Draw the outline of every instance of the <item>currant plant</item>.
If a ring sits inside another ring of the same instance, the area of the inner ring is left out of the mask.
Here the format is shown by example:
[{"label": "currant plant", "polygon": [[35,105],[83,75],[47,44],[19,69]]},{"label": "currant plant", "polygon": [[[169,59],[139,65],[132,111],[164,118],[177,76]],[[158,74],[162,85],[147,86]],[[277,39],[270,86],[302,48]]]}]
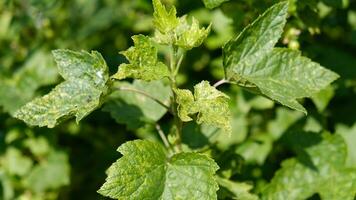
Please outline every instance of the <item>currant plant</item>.
[{"label": "currant plant", "polygon": [[[241,188],[231,192],[240,199],[258,199],[255,195],[249,193],[250,187],[239,183],[235,183],[216,174],[219,167],[206,151],[194,151],[184,147],[182,136],[182,131],[187,122],[194,121],[198,124],[208,125],[219,129],[228,137],[232,135],[231,116],[229,105],[229,96],[216,88],[223,84],[234,84],[252,92],[265,96],[283,105],[306,114],[306,109],[296,100],[313,96],[338,78],[337,74],[302,56],[300,52],[275,46],[282,34],[288,16],[288,3],[283,1],[272,6],[241,32],[222,47],[225,78],[213,84],[206,80],[196,84],[193,91],[179,87],[177,79],[185,54],[190,50],[201,45],[209,34],[211,26],[201,27],[197,19],[186,16],[178,17],[175,6],[168,8],[158,0],[153,0],[153,23],[155,30],[154,36],[136,35],[132,37],[134,46],[120,53],[127,58],[128,63],[121,64],[114,75],[109,75],[108,68],[102,56],[96,50],[89,53],[84,51],[58,50],[52,52],[58,66],[58,70],[64,81],[47,94],[28,103],[15,113],[15,117],[33,126],[45,126],[52,128],[67,119],[75,117],[78,122],[105,103],[104,110],[109,112],[120,123],[126,123],[129,129],[135,129],[146,123],[154,123],[163,144],[148,140],[134,140],[121,145],[117,150],[123,155],[107,171],[107,180],[98,191],[102,195],[116,199],[216,199],[219,186],[227,188]],[[351,192],[356,186],[345,182],[356,180],[354,172],[343,173],[348,170],[343,168],[343,142],[339,143],[339,137],[331,141],[332,136],[325,135],[325,142],[307,151],[319,162],[316,167],[323,167],[330,172],[328,176],[322,176],[302,166],[294,159],[286,161],[281,169],[261,196],[266,199],[298,199],[309,196],[317,192],[325,193],[325,199],[333,199],[335,194],[322,184],[333,179],[333,173],[340,173],[338,181]],[[167,113],[173,120],[166,134],[157,122]],[[326,167],[327,151],[339,152],[341,160],[335,159],[330,167]],[[298,182],[297,173],[308,173],[312,179],[302,183]],[[162,60],[157,47],[169,49],[169,59]],[[300,184],[309,185],[308,190],[289,194],[290,189],[300,187]],[[215,1],[204,0],[207,7],[212,8],[217,6],[225,0]],[[338,149],[326,150],[324,143],[335,142]],[[129,105],[136,105],[143,113],[141,118],[135,118],[134,113],[138,111]],[[339,195],[346,199],[351,198],[348,191]],[[292,174],[287,183],[285,186],[284,179]]]}]

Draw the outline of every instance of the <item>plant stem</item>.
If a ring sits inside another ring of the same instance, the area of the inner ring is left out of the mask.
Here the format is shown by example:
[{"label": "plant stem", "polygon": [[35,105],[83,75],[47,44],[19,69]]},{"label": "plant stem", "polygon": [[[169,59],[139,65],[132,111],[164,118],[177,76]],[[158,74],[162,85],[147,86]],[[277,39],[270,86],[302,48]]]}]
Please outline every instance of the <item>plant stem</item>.
[{"label": "plant stem", "polygon": [[182,62],[182,61],[184,57],[184,56],[183,52],[179,59],[177,63],[176,68],[174,72],[175,77],[178,73]]},{"label": "plant stem", "polygon": [[172,113],[171,108],[164,103],[160,100],[153,96],[143,91],[132,88],[124,87],[117,87],[118,90],[125,91],[134,92],[145,96],[153,100],[165,108],[171,113]]},{"label": "plant stem", "polygon": [[229,81],[225,79],[223,79],[219,81],[214,84],[213,87],[217,88],[219,86],[226,83],[229,83]]},{"label": "plant stem", "polygon": [[165,134],[158,123],[157,123],[155,127],[157,131],[159,134],[159,135],[167,149],[171,149],[171,147],[166,136],[165,135]]},{"label": "plant stem", "polygon": [[174,119],[176,140],[175,144],[180,152],[182,150],[181,145],[182,140],[181,139],[182,125],[183,123],[179,117],[177,113],[177,109],[178,105],[176,103],[176,98],[177,98],[175,93],[174,90],[177,89],[176,80],[176,74],[177,76],[179,66],[182,61],[183,57],[180,58],[178,62],[179,63],[176,63],[177,53],[177,48],[173,46],[171,46],[170,62],[170,66],[171,78],[170,77],[171,83],[171,87],[173,95],[172,96],[172,100],[171,109],[173,113]]}]

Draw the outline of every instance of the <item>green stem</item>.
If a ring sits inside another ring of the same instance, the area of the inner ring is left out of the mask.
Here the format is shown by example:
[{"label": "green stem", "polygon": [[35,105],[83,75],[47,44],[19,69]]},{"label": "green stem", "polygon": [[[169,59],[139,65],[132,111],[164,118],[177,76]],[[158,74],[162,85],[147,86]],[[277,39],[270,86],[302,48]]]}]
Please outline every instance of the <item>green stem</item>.
[{"label": "green stem", "polygon": [[214,84],[213,87],[217,88],[217,87],[226,83],[229,83],[229,81],[225,79],[223,79],[219,81]]},{"label": "green stem", "polygon": [[171,83],[171,87],[173,95],[172,96],[172,100],[171,109],[173,113],[174,119],[174,123],[175,129],[174,129],[176,137],[175,145],[177,146],[179,152],[180,151],[182,150],[181,145],[182,141],[181,137],[182,131],[182,126],[183,122],[181,120],[178,115],[177,110],[178,105],[176,103],[176,95],[174,91],[176,89],[178,89],[176,83],[176,76],[178,72],[177,69],[179,66],[181,62],[182,58],[177,62],[179,63],[176,62],[177,58],[177,51],[178,51],[177,47],[173,46],[171,46],[170,62],[170,66],[171,78],[170,77]]},{"label": "green stem", "polygon": [[178,75],[179,70],[183,59],[184,58],[184,54],[183,52],[179,59],[177,63],[176,70],[175,68],[174,74],[175,76]]},{"label": "green stem", "polygon": [[157,123],[155,127],[158,133],[167,149],[171,149],[171,147],[165,134],[159,124]]}]

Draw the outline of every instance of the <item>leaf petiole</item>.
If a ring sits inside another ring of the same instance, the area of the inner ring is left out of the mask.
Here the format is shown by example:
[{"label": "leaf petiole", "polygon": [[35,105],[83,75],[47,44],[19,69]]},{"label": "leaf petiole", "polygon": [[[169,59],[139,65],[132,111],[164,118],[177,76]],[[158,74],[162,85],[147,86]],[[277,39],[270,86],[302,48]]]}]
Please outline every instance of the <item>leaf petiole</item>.
[{"label": "leaf petiole", "polygon": [[116,89],[123,91],[125,91],[134,92],[145,96],[155,101],[155,102],[159,104],[165,108],[172,114],[173,114],[171,108],[163,102],[155,97],[141,90],[133,89],[135,88],[121,87],[116,87]]},{"label": "leaf petiole", "polygon": [[214,84],[213,87],[217,88],[217,87],[226,83],[229,83],[229,81],[225,79],[223,79],[219,81]]},{"label": "leaf petiole", "polygon": [[158,133],[164,144],[167,149],[172,149],[172,147],[171,147],[169,142],[165,134],[161,128],[161,127],[157,122],[155,126],[155,127]]}]

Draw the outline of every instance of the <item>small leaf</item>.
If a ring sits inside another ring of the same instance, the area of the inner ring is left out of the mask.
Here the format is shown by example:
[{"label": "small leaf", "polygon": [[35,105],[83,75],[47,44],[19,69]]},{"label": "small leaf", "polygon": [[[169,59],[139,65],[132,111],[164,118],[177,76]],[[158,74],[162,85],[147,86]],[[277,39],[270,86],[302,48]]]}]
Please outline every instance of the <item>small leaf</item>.
[{"label": "small leaf", "polygon": [[178,39],[175,44],[180,47],[185,49],[188,50],[192,49],[192,48],[200,46],[207,37],[210,32],[211,28],[211,24],[206,28],[199,28],[199,23],[193,16],[192,20],[192,24],[188,26],[188,22],[186,21],[186,17],[182,17],[181,23],[183,24],[182,27],[185,27],[179,35],[178,33]]},{"label": "small leaf", "polygon": [[182,89],[174,89],[175,94],[176,92],[177,99],[176,99],[178,106],[178,114],[181,120],[185,122],[190,121],[193,119],[188,115],[198,112],[195,110],[194,103],[194,97],[190,90]]},{"label": "small leaf", "polygon": [[48,94],[40,98],[35,99],[31,102],[27,104],[15,113],[15,117],[24,121],[28,124],[34,126],[47,126],[51,128],[55,126],[62,121],[75,115],[77,123],[100,105],[100,98],[107,92],[108,73],[108,69],[103,58],[98,52],[94,51],[90,54],[86,52],[76,52],[68,50],[56,50],[52,52],[58,65],[59,72],[65,81],[57,86]]},{"label": "small leaf", "polygon": [[244,71],[249,71],[249,69],[258,63],[270,53],[280,37],[283,31],[283,28],[286,22],[288,6],[288,2],[284,1],[273,6],[266,11],[251,24],[244,29],[238,36],[227,43],[223,48],[223,59],[226,77],[229,79],[238,80],[239,82],[241,78],[243,78],[239,72]]},{"label": "small leaf", "polygon": [[197,120],[199,124],[203,123],[221,128],[226,132],[231,133],[231,116],[228,104],[229,97],[223,93],[219,91],[214,87],[210,86],[209,82],[203,81],[195,86],[194,87],[194,98],[190,90],[183,90],[179,89],[175,90],[177,96],[178,110],[178,114],[182,121],[190,121],[193,119],[188,116],[193,114],[198,113]]},{"label": "small leaf", "polygon": [[178,25],[179,24],[179,20],[176,16],[176,9],[173,5],[169,11],[167,11],[167,10],[160,0],[153,0],[154,13],[153,14],[153,23],[156,29],[158,29],[162,34],[168,33],[175,29]]},{"label": "small leaf", "polygon": [[165,8],[159,0],[154,0],[153,3],[155,12],[154,13],[154,23],[156,30],[154,39],[158,44],[173,45],[178,46],[185,49],[185,50],[189,50],[193,48],[201,45],[208,35],[210,33],[211,25],[206,28],[199,28],[199,22],[193,16],[191,25],[188,23],[186,15],[177,19],[176,14],[176,10],[174,6],[173,6],[168,13]]},{"label": "small leaf", "polygon": [[304,107],[297,102],[297,98],[311,97],[311,96],[327,86],[332,82],[338,78],[337,74],[324,68],[317,63],[313,62],[309,59],[300,55],[300,52],[292,50],[280,48],[275,48],[271,53],[253,66],[249,66],[248,68],[236,68],[235,71],[243,79],[256,86],[260,92],[268,97],[281,103],[281,104],[297,110],[306,113]]},{"label": "small leaf", "polygon": [[171,90],[169,86],[163,84],[162,81],[155,81],[147,82],[138,80],[134,80],[132,84],[125,82],[115,83],[114,87],[121,88],[124,90],[119,89],[111,94],[108,98],[108,100],[105,104],[103,110],[109,112],[114,119],[119,123],[123,123],[127,125],[129,129],[136,129],[142,126],[146,123],[153,123],[159,120],[168,110],[150,98],[140,93],[135,92],[135,90],[143,92],[159,100],[167,105],[169,105],[171,94]]},{"label": "small leaf", "polygon": [[166,200],[177,199],[212,200],[216,199],[216,192],[218,187],[213,176],[218,168],[215,162],[211,159],[203,155],[196,153],[179,153],[169,157],[161,145],[150,141],[140,140],[134,140],[126,143],[119,147],[118,151],[123,154],[123,157],[116,161],[107,171],[108,176],[105,183],[98,192],[105,196],[120,200],[149,199],[157,199]]},{"label": "small leaf", "polygon": [[262,193],[263,194],[262,199],[275,200],[283,200],[306,199],[317,193],[320,195],[321,199],[332,199],[353,200],[356,192],[356,169],[345,168],[345,163],[347,154],[345,142],[340,135],[334,135],[324,134],[322,142],[318,144],[306,148],[306,154],[311,163],[302,162],[307,159],[302,157],[288,159],[282,163],[282,168],[277,171],[271,182]]},{"label": "small leaf", "polygon": [[230,0],[203,0],[203,2],[205,6],[206,7],[210,9],[212,9],[219,6],[224,2],[228,1]]},{"label": "small leaf", "polygon": [[117,73],[112,77],[121,80],[121,79],[130,78],[140,79],[145,81],[158,80],[169,76],[169,72],[167,66],[163,63],[158,61],[157,54],[157,49],[153,45],[148,37],[141,35],[137,35],[132,37],[134,42],[134,46],[123,52],[121,52],[128,60],[131,64],[122,64],[120,65]]}]

